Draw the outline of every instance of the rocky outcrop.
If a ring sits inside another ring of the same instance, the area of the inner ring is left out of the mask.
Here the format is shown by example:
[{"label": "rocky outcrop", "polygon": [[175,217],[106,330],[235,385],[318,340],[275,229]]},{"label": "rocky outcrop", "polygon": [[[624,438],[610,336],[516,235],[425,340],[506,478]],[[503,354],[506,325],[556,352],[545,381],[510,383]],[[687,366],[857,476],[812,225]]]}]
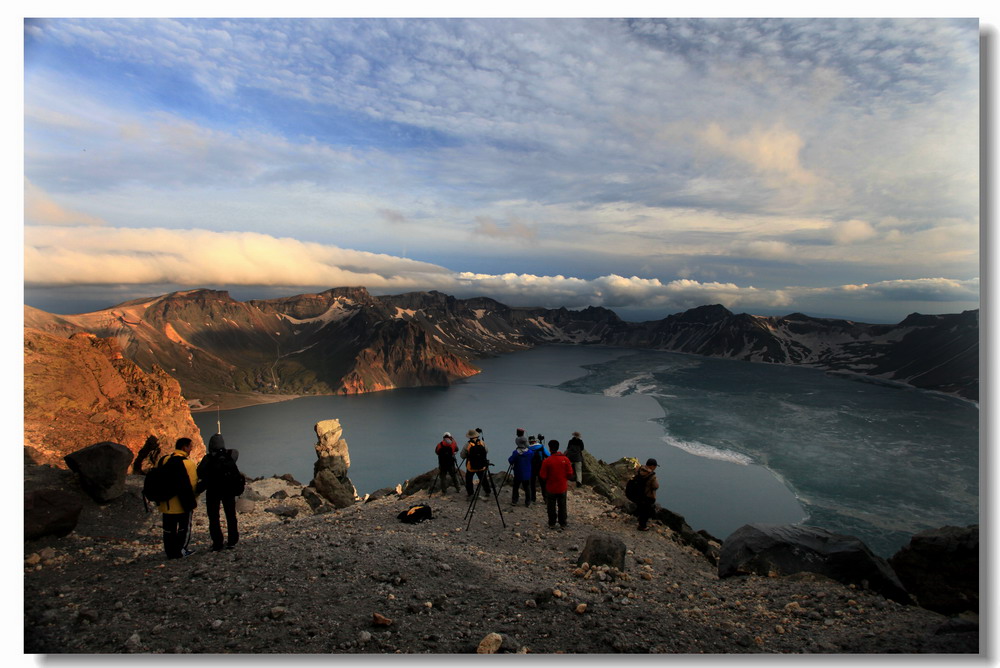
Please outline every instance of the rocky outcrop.
[{"label": "rocky outcrop", "polygon": [[955,615],[969,611],[979,614],[980,563],[979,558],[979,528],[977,524],[965,527],[948,526],[921,532],[913,536],[908,544],[890,558],[889,562],[902,583],[922,607],[949,615]]},{"label": "rocky outcrop", "polygon": [[335,508],[342,508],[352,505],[358,500],[356,490],[348,475],[350,460],[347,442],[343,437],[343,429],[338,419],[319,421],[314,427],[318,440],[315,446],[317,460],[314,465],[314,475],[311,485],[318,495],[330,502]]},{"label": "rocky outcrop", "polygon": [[204,445],[177,382],[157,366],[147,373],[133,362],[125,358],[116,340],[99,338],[90,334],[78,333],[67,338],[26,327],[24,333],[24,443],[26,453],[33,462],[66,467],[64,456],[93,444],[108,441],[121,444],[134,454],[140,451],[151,435],[168,444],[183,436],[193,439],[195,458],[204,455]]},{"label": "rocky outcrop", "polygon": [[48,536],[62,537],[68,535],[75,528],[83,506],[80,499],[77,495],[58,488],[44,488],[32,490],[26,490],[24,494],[24,535],[27,540],[35,540]]},{"label": "rocky outcrop", "polygon": [[125,491],[126,474],[134,456],[129,449],[119,443],[101,442],[71,453],[64,458],[69,469],[78,474],[81,486],[97,503],[105,503],[121,496]]},{"label": "rocky outcrop", "polygon": [[724,541],[718,566],[718,574],[720,578],[751,574],[785,576],[803,572],[820,574],[846,584],[852,584],[873,590],[888,598],[903,603],[911,603],[909,595],[887,562],[875,554],[857,538],[833,533],[824,529],[809,526],[750,524],[739,528]]}]

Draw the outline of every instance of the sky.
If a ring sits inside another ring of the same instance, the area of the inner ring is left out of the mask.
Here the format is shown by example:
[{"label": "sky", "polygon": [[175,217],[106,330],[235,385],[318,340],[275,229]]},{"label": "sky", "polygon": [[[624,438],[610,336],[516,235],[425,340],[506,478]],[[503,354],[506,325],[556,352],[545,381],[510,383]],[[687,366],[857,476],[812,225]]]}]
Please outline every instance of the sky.
[{"label": "sky", "polygon": [[510,305],[579,308],[602,305],[633,321],[658,318],[704,304],[722,304],[733,311],[775,316],[795,312],[873,322],[897,322],[910,313],[953,313],[980,307],[979,148],[979,22],[974,19],[350,19],[84,19],[34,19],[23,22],[24,303],[60,313],[86,312],[134,298],[199,287],[227,289],[238,299],[265,298],[360,285],[379,295],[434,289],[459,297],[488,296]]}]

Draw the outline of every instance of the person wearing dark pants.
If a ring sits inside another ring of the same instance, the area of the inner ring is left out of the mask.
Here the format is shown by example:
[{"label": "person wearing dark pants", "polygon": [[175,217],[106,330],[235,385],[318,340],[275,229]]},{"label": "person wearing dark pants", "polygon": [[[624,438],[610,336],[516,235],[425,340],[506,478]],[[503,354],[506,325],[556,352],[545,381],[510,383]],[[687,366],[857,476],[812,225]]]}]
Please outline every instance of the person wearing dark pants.
[{"label": "person wearing dark pants", "polygon": [[226,449],[224,440],[221,434],[215,434],[210,439],[207,454],[198,465],[199,488],[204,489],[206,494],[206,508],[213,551],[223,550],[223,535],[220,519],[220,505],[225,515],[226,523],[226,540],[225,547],[231,548],[235,547],[239,539],[238,525],[236,511],[236,496],[243,491],[242,476],[236,464],[239,454],[235,449]]},{"label": "person wearing dark pants", "polygon": [[575,488],[579,488],[582,484],[582,466],[584,445],[579,432],[573,432],[571,437],[567,444],[566,451],[566,455],[573,464]]},{"label": "person wearing dark pants", "polygon": [[656,492],[658,488],[658,482],[655,475],[655,471],[657,467],[657,461],[653,458],[649,458],[644,466],[639,468],[638,475],[645,480],[642,497],[638,500],[636,514],[638,518],[638,529],[643,532],[648,530],[648,521],[653,517],[656,500]]},{"label": "person wearing dark pants", "polygon": [[527,438],[517,442],[517,446],[508,459],[510,465],[513,472],[512,494],[511,505],[517,505],[519,498],[519,491],[523,490],[525,507],[530,506],[531,500],[530,487],[532,454],[527,445]]},{"label": "person wearing dark pants", "polygon": [[193,553],[188,547],[190,539],[191,515],[196,506],[197,470],[195,463],[189,459],[193,444],[190,438],[179,438],[173,452],[160,458],[158,466],[170,467],[172,481],[178,493],[167,501],[159,503],[159,509],[162,514],[163,539],[164,549],[168,559],[180,558]]},{"label": "person wearing dark pants", "polygon": [[560,445],[558,441],[553,439],[548,442],[548,448],[551,454],[543,461],[538,475],[542,481],[545,494],[548,518],[548,527],[555,530],[557,521],[560,529],[564,529],[567,525],[567,514],[566,501],[568,481],[573,475],[573,467],[570,461],[559,449]]},{"label": "person wearing dark pants", "polygon": [[482,438],[482,433],[477,429],[470,429],[467,433],[468,442],[460,454],[465,461],[466,467],[466,488],[468,496],[472,496],[474,488],[473,484],[474,476],[478,478],[482,487],[486,493],[491,493],[490,481],[487,475],[488,465],[488,450]]}]

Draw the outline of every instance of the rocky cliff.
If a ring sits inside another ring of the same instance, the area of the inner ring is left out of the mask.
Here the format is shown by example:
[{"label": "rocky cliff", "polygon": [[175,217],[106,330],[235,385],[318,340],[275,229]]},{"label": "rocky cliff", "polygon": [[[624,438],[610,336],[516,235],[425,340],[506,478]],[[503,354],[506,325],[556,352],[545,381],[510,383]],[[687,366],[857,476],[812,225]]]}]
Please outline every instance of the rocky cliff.
[{"label": "rocky cliff", "polygon": [[204,445],[176,380],[154,364],[148,372],[124,357],[116,340],[101,338],[85,333],[78,333],[67,338],[26,327],[24,331],[24,439],[26,460],[65,468],[64,456],[92,444],[109,441],[124,445],[134,454],[138,453],[153,435],[164,448],[171,448],[177,438],[184,436],[194,440],[196,457],[204,454]]},{"label": "rocky cliff", "polygon": [[71,316],[56,316],[25,307],[26,325],[65,335],[77,330],[117,339],[125,355],[147,370],[158,364],[179,380],[186,396],[210,405],[222,395],[275,396],[371,392],[402,387],[443,385],[478,372],[472,363],[481,358],[545,344],[595,344],[661,350],[755,362],[803,365],[946,392],[978,401],[979,391],[979,311],[950,315],[912,315],[897,325],[876,325],[836,319],[820,319],[797,313],[778,318],[733,313],[719,304],[699,307],[660,320],[638,323],[625,322],[609,309],[591,307],[577,311],[565,309],[513,308],[488,298],[460,299],[434,291],[375,297],[362,288],[338,288],[319,293],[278,299],[237,302],[226,291],[194,290],[129,302],[101,312]]}]

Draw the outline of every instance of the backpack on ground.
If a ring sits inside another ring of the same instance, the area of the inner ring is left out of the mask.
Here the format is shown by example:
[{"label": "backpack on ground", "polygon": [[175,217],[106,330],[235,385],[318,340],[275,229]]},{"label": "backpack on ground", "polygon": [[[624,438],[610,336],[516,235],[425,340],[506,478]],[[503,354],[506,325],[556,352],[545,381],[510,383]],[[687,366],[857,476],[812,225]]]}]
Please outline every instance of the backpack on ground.
[{"label": "backpack on ground", "polygon": [[419,523],[425,520],[432,519],[432,511],[429,505],[423,504],[411,506],[408,510],[400,512],[397,517],[401,521],[405,523],[414,524]]},{"label": "backpack on ground", "polygon": [[641,503],[644,499],[646,483],[646,479],[637,472],[626,484],[625,489],[625,495],[628,500],[637,504]]},{"label": "backpack on ground", "polygon": [[145,475],[142,494],[145,501],[159,503],[168,501],[179,494],[179,473],[186,473],[183,469],[183,463],[179,457],[172,455],[162,460]]}]

